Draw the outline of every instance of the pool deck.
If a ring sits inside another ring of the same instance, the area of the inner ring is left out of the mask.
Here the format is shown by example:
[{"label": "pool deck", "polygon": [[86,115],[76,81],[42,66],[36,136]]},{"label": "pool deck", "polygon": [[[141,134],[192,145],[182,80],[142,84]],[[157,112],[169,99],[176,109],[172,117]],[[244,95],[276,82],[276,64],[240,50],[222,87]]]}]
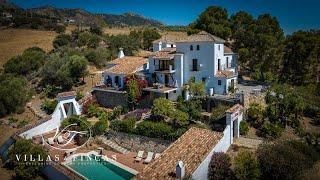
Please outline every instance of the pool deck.
[{"label": "pool deck", "polygon": [[[148,165],[143,163],[145,159],[144,159],[147,153],[147,152],[144,153],[144,157],[140,162],[136,162],[135,159],[137,152],[130,152],[126,154],[124,154],[116,152],[109,150],[105,150],[104,149],[103,154],[104,155],[110,159],[114,160],[119,163],[124,165],[137,171],[140,172]],[[59,157],[58,163],[63,163],[65,160],[65,150],[60,150],[52,147],[47,144],[44,145],[48,151],[50,156],[51,156],[52,160],[55,160],[55,157]],[[88,149],[84,148],[80,148],[75,151],[74,154],[82,153],[86,153],[92,151],[92,149],[92,148]],[[69,149],[75,148],[78,146],[74,143],[72,143],[68,145],[64,148]],[[46,139],[53,136],[55,132],[52,132],[45,134],[44,137]],[[34,141],[39,143],[40,141],[40,137],[38,137],[33,139]],[[58,145],[56,141],[54,145],[54,147],[58,147]],[[100,151],[97,149],[93,149],[97,152]],[[155,160],[153,158],[153,160],[151,162]],[[116,157],[116,159],[113,158]]]},{"label": "pool deck", "polygon": [[147,164],[143,164],[144,159],[139,162],[136,162],[134,161],[137,154],[138,153],[132,152],[127,153],[129,154],[124,154],[118,153],[111,151],[105,151],[103,154],[109,158],[113,159],[112,158],[112,156],[116,155],[116,161],[135,170],[139,172],[141,172],[144,168],[146,165]]}]

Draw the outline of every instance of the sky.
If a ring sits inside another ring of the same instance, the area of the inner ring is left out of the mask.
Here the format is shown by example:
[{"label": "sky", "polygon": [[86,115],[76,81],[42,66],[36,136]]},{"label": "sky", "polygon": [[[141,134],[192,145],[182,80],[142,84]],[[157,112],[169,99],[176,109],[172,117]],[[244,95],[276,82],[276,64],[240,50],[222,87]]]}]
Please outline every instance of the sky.
[{"label": "sky", "polygon": [[320,29],[320,0],[155,0],[75,0],[11,0],[16,4],[24,8],[38,7],[48,5],[61,8],[81,8],[93,13],[103,13],[120,14],[128,12],[132,12],[151,18],[158,20],[168,25],[187,25],[196,19],[198,15],[202,12],[209,6],[220,6],[226,8],[229,14],[229,16],[241,10],[245,11],[256,17],[264,13],[268,13],[277,18],[281,26],[284,30],[285,34],[290,34],[295,31],[302,29],[306,30],[311,29]]}]

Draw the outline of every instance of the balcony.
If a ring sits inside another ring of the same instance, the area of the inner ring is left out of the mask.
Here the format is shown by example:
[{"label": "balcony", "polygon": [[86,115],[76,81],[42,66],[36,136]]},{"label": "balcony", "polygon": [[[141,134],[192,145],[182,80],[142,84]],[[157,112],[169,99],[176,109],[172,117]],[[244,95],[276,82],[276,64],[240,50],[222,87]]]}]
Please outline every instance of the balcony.
[{"label": "balcony", "polygon": [[157,67],[159,68],[155,70],[155,72],[162,73],[175,73],[175,70],[173,65],[169,65],[168,67]]}]

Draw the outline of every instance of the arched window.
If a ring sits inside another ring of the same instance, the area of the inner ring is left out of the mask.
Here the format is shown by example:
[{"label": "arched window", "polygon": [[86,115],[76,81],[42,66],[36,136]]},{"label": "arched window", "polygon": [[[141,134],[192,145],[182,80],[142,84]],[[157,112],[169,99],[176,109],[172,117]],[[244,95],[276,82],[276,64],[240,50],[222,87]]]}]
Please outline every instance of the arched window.
[{"label": "arched window", "polygon": [[194,50],[193,49],[193,45],[190,45],[190,51]]}]

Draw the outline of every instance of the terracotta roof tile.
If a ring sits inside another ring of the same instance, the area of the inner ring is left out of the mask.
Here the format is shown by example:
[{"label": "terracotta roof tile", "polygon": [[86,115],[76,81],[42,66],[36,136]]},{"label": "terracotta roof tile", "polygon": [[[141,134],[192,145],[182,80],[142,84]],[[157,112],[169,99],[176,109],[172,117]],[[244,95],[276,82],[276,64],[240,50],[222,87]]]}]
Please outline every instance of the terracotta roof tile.
[{"label": "terracotta roof tile", "polygon": [[242,105],[238,104],[237,104],[233,106],[226,111],[226,112],[231,113],[236,112],[234,111],[240,110],[240,111],[244,109],[244,107]]},{"label": "terracotta roof tile", "polygon": [[230,54],[234,52],[230,49],[232,48],[230,48],[225,45],[224,48],[224,53],[227,54],[225,53]]},{"label": "terracotta roof tile", "polygon": [[74,91],[68,91],[70,92],[66,92],[58,93],[57,98],[62,98],[67,97],[76,96],[76,92]]},{"label": "terracotta roof tile", "polygon": [[176,48],[165,48],[160,51],[159,51],[153,53],[153,58],[158,59],[173,59],[174,57],[174,53],[176,52]]},{"label": "terracotta roof tile", "polygon": [[161,37],[161,38],[154,41],[153,42],[153,43],[157,43],[161,41],[161,42],[170,43],[175,43],[175,42],[183,39],[188,36],[187,35],[185,32],[185,34],[179,33],[179,35],[173,34],[166,34]]},{"label": "terracotta roof tile", "polygon": [[232,77],[236,74],[232,71],[224,70],[220,70],[222,71],[218,71],[215,76],[216,77],[225,77],[223,78],[227,77],[226,78]]},{"label": "terracotta roof tile", "polygon": [[185,174],[187,177],[191,175],[206,157],[213,148],[219,141],[223,137],[222,133],[216,132],[211,131],[211,130],[192,127],[178,139],[173,143],[163,152],[159,158],[155,159],[152,163],[145,167],[143,171],[139,173],[136,179],[172,179],[176,179],[174,176],[175,172],[175,168],[178,161],[182,161],[185,166]]},{"label": "terracotta roof tile", "polygon": [[224,43],[226,41],[223,39],[218,37],[204,31],[202,31],[196,34],[193,34],[179,41],[176,42],[199,42],[204,41]]},{"label": "terracotta roof tile", "polygon": [[104,71],[107,73],[119,74],[123,74],[125,75],[134,73],[139,70],[139,68],[148,62],[149,61],[145,58],[141,57],[129,56],[124,56],[126,57],[118,58],[108,63],[109,68],[108,68]]}]

